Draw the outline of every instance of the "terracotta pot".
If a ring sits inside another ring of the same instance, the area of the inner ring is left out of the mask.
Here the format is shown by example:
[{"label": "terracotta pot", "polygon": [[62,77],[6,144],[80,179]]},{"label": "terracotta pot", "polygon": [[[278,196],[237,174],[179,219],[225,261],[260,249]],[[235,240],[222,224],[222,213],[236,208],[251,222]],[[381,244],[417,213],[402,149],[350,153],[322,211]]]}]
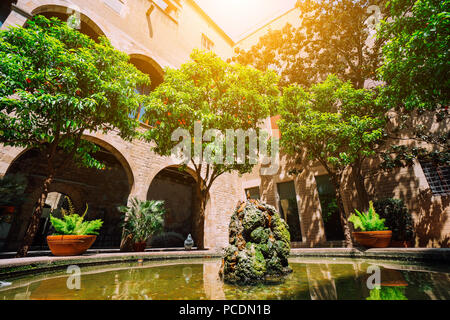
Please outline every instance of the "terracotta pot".
[{"label": "terracotta pot", "polygon": [[97,236],[95,235],[55,235],[51,236],[47,236],[47,242],[50,249],[53,255],[58,256],[69,256],[80,255],[87,251],[95,241]]},{"label": "terracotta pot", "polygon": [[133,244],[133,248],[135,252],[144,252],[146,248],[147,244],[146,242],[136,242]]},{"label": "terracotta pot", "polygon": [[391,240],[390,247],[403,248],[410,248],[414,247],[414,245],[412,241],[401,241]]},{"label": "terracotta pot", "polygon": [[386,231],[375,231],[357,232],[353,232],[353,236],[356,242],[363,246],[371,248],[385,248],[389,246],[391,239],[392,235],[392,231],[388,230]]}]

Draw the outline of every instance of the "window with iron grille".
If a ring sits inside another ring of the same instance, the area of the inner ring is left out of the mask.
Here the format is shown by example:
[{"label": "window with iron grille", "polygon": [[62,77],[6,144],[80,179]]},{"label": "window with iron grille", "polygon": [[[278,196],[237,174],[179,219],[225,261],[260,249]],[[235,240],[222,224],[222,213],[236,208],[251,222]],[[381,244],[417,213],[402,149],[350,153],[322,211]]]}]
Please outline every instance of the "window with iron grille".
[{"label": "window with iron grille", "polygon": [[437,165],[431,162],[420,162],[425,176],[432,192],[435,195],[450,195],[450,166],[446,165]]}]

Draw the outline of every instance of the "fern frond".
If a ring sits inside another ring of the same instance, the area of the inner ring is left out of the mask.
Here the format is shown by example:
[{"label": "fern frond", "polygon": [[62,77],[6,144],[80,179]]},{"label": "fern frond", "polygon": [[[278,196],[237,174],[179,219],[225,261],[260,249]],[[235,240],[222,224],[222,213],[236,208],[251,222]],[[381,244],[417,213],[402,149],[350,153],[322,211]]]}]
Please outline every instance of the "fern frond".
[{"label": "fern frond", "polygon": [[62,214],[62,219],[57,218],[51,215],[50,216],[50,221],[54,228],[57,234],[64,235],[85,235],[98,234],[98,230],[102,227],[103,221],[99,219],[91,221],[84,221],[84,218],[87,213],[88,209],[88,205],[86,203],[86,209],[83,215],[81,216],[75,213],[73,206],[69,198],[69,215],[65,209],[61,209]]}]

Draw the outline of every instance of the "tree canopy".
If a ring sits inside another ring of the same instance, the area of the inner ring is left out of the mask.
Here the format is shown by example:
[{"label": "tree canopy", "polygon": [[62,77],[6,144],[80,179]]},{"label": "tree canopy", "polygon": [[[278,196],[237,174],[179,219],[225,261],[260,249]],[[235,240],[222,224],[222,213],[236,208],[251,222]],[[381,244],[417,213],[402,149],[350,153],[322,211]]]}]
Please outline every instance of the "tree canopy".
[{"label": "tree canopy", "polygon": [[[194,155],[197,147],[203,150],[210,148],[213,141],[202,137],[207,130],[218,130],[223,136],[223,141],[215,141],[219,148],[205,165],[212,169],[208,172],[212,175],[203,178],[207,180],[211,177],[235,170],[241,173],[249,172],[253,166],[247,161],[239,164],[236,158],[237,152],[237,144],[234,145],[234,157],[227,163],[225,155],[226,143],[225,138],[226,130],[258,130],[263,120],[270,115],[270,111],[275,109],[279,91],[277,87],[278,77],[274,72],[262,72],[250,67],[227,63],[212,52],[204,52],[195,50],[191,55],[191,60],[183,65],[178,69],[167,69],[164,82],[151,93],[149,97],[145,117],[153,120],[153,125],[145,134],[146,139],[155,142],[154,152],[164,156],[171,156],[174,147],[180,142],[172,139],[173,132],[180,128],[185,130],[192,137],[192,141],[188,141],[191,155],[190,162],[196,166],[202,163],[195,163]],[[201,135],[202,141],[195,141],[195,124],[201,124]],[[248,152],[248,140],[245,145]],[[213,136],[216,140],[220,136]],[[220,156],[223,151],[224,157]]]},{"label": "tree canopy", "polygon": [[50,20],[40,15],[27,23],[27,28],[16,27],[0,31],[0,142],[6,145],[35,148],[48,152],[52,149],[60,148],[86,166],[103,166],[90,155],[95,146],[81,138],[84,133],[100,131],[105,133],[115,129],[123,139],[129,139],[134,136],[138,123],[128,115],[138,107],[142,97],[133,91],[136,86],[143,83],[149,83],[149,79],[128,62],[128,56],[114,49],[106,38],[100,38],[99,43],[71,28],[65,23],[54,18]]},{"label": "tree canopy", "polygon": [[[185,170],[189,163],[194,169],[196,181],[196,224],[194,233],[197,245],[201,248],[203,244],[203,220],[208,193],[215,180],[224,173],[235,171],[241,173],[248,173],[258,162],[251,162],[251,155],[257,153],[258,146],[251,143],[252,139],[243,137],[241,150],[234,136],[229,136],[227,130],[232,130],[236,133],[240,132],[242,136],[253,131],[256,137],[263,120],[270,115],[270,110],[274,110],[278,99],[278,76],[273,72],[262,72],[253,68],[240,65],[227,63],[214,53],[194,50],[191,55],[191,59],[178,69],[167,68],[163,83],[151,93],[145,107],[145,117],[152,120],[152,126],[144,135],[147,140],[154,142],[154,151],[163,156],[173,155],[174,148],[178,145],[180,137],[184,143],[185,160],[180,168]],[[179,136],[173,137],[174,132],[180,132]],[[244,151],[243,157],[239,157],[240,151]]]},{"label": "tree canopy", "polygon": [[235,60],[243,64],[249,64],[261,70],[271,68],[280,72],[283,85],[295,83],[308,87],[312,84],[325,80],[328,74],[335,74],[345,81],[350,80],[356,88],[362,88],[366,79],[375,79],[375,71],[380,65],[380,51],[381,41],[375,37],[374,29],[384,10],[383,1],[356,0],[339,0],[335,1],[321,0],[299,0],[296,5],[300,12],[299,20],[302,22],[298,28],[288,24],[281,30],[271,30],[265,35],[260,38],[259,42],[248,51],[237,49]]},{"label": "tree canopy", "polygon": [[340,214],[346,240],[350,243],[351,239],[343,205],[340,185],[345,170],[351,166],[356,178],[357,190],[361,202],[361,206],[365,206],[368,201],[364,185],[364,179],[361,172],[362,163],[365,159],[375,156],[377,146],[384,139],[383,128],[385,123],[383,107],[379,103],[375,91],[364,89],[355,89],[350,82],[343,82],[333,75],[329,75],[325,81],[314,85],[309,89],[305,89],[297,85],[291,85],[285,88],[283,94],[280,105],[281,118],[278,122],[281,133],[281,146],[284,151],[309,162],[311,167],[318,163],[325,168],[335,189]]},{"label": "tree canopy", "polygon": [[399,166],[411,165],[414,159],[420,157],[440,163],[450,164],[450,135],[449,126],[450,80],[448,76],[450,72],[450,1],[428,0],[393,0],[388,3],[389,19],[382,20],[378,33],[378,38],[384,43],[383,50],[383,64],[379,71],[379,77],[384,83],[382,90],[383,103],[396,112],[394,131],[389,134],[395,137],[414,139],[427,144],[428,148],[424,148],[416,146],[411,147],[393,144],[384,155],[383,167],[388,168]]},{"label": "tree canopy", "polygon": [[[13,27],[0,31],[0,142],[5,145],[38,149],[45,158],[47,170],[42,186],[42,193],[37,202],[22,245],[17,256],[25,256],[35,235],[50,186],[57,173],[71,160],[88,167],[102,168],[103,164],[94,158],[94,153],[99,149],[96,145],[82,138],[87,132],[99,132],[106,133],[114,131],[127,141],[136,136],[137,120],[129,117],[139,106],[144,98],[134,91],[138,85],[149,83],[149,78],[128,63],[129,59],[127,55],[114,49],[106,38],[100,38],[98,43],[59,20],[38,16],[27,22],[27,27]],[[58,157],[60,150],[64,156]]]}]

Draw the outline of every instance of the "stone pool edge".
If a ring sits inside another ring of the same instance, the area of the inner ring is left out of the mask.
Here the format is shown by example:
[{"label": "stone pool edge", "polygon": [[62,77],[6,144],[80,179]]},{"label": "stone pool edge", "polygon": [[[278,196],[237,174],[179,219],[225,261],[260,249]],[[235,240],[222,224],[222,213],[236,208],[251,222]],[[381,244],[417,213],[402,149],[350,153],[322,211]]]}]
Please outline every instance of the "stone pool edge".
[{"label": "stone pool edge", "polygon": [[[69,257],[42,256],[21,258],[3,259],[0,260],[0,276],[5,276],[9,277],[32,273],[33,272],[43,272],[65,268],[70,265],[88,266],[112,264],[141,260],[146,261],[158,261],[188,259],[197,259],[220,258],[222,252],[206,250],[204,251],[186,251],[166,252],[162,251],[154,252],[108,253],[86,254],[81,256]],[[363,250],[356,248],[296,248],[291,250],[291,257],[346,258],[364,259],[387,260],[393,261],[450,264],[450,248],[435,249],[421,248],[392,248]]]}]

